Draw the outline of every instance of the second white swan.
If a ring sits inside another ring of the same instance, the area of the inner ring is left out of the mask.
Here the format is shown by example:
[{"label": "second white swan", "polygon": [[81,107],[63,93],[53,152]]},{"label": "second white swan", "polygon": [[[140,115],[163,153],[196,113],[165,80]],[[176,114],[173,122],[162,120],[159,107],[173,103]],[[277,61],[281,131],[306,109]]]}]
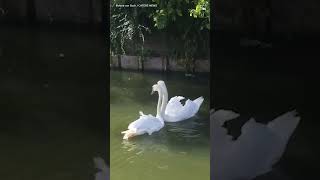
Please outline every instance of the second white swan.
[{"label": "second white swan", "polygon": [[205,99],[201,96],[194,100],[186,99],[184,106],[181,102],[181,100],[185,99],[185,98],[181,96],[177,96],[173,97],[168,101],[168,92],[165,83],[161,80],[157,83],[161,89],[162,97],[162,103],[166,106],[165,110],[162,115],[162,118],[163,116],[165,122],[177,122],[185,120],[190,118],[194,116],[198,112],[200,107],[204,100]]},{"label": "second white swan", "polygon": [[157,109],[157,114],[155,118],[152,114],[146,115],[141,111],[139,112],[140,114],[140,118],[130,123],[127,130],[120,133],[124,134],[123,139],[128,139],[139,135],[146,134],[146,133],[150,135],[154,132],[158,131],[164,127],[164,123],[163,119],[161,115],[162,113],[160,112],[164,111],[165,106],[161,100],[161,91],[162,89],[156,84],[152,86],[152,91],[151,95],[153,92],[157,91],[159,95]]}]

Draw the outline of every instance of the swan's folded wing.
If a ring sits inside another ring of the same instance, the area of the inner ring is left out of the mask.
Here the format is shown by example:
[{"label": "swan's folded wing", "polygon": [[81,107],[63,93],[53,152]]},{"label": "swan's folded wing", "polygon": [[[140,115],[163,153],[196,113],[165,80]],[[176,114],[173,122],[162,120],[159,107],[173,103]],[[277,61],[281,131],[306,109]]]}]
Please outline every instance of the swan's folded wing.
[{"label": "swan's folded wing", "polygon": [[184,97],[180,96],[174,96],[176,97],[172,97],[169,101],[166,107],[165,113],[168,114],[174,114],[183,107],[182,103],[180,101],[184,99]]},{"label": "swan's folded wing", "polygon": [[149,115],[140,114],[140,115],[139,119],[138,119],[134,121],[129,124],[128,129],[134,129],[136,130],[143,126],[144,124],[148,123],[149,117],[150,119]]},{"label": "swan's folded wing", "polygon": [[237,155],[234,157],[238,163],[247,165],[243,166],[242,167],[240,172],[239,170],[239,174],[250,179],[262,174],[266,173],[272,169],[272,165],[274,165],[275,159],[278,159],[279,155],[278,151],[281,151],[281,144],[278,137],[267,128],[266,125],[255,121],[252,117],[250,120],[245,123],[241,129],[241,134],[236,141],[235,140],[232,146],[233,150],[232,154]]},{"label": "swan's folded wing", "polygon": [[[249,168],[247,168],[248,174],[253,172],[257,175],[265,173],[271,170],[274,164],[279,161],[285,150],[287,142],[292,134],[298,123],[300,118],[296,116],[296,112],[289,112],[285,114],[278,117],[266,125],[257,122],[253,119],[251,119],[243,126],[241,130],[242,131],[237,141],[233,144],[237,147],[236,152],[242,152],[243,161],[245,161]],[[261,161],[252,161],[252,159],[258,159]]]},{"label": "swan's folded wing", "polygon": [[193,101],[198,107],[199,109],[204,100],[204,99],[201,95],[201,97],[196,98],[198,99],[193,100]]},{"label": "swan's folded wing", "polygon": [[179,101],[185,98],[180,96],[179,96],[177,97],[171,98],[169,104],[166,108],[165,114],[169,116],[177,121],[188,119],[195,115],[199,109],[199,105],[197,104],[193,101],[189,99],[187,100],[183,106],[181,102]]},{"label": "swan's folded wing", "polygon": [[213,135],[213,142],[219,146],[224,146],[227,144],[225,143],[230,143],[233,141],[233,137],[229,135],[228,134],[227,129],[224,127],[223,126],[226,121],[234,119],[239,117],[241,115],[239,114],[229,110],[223,110],[223,109],[215,111],[216,110],[212,109],[210,111],[210,119],[211,123],[210,123]]},{"label": "swan's folded wing", "polygon": [[140,115],[139,119],[129,124],[128,129],[133,129],[137,132],[142,131],[148,132],[152,132],[156,130],[161,129],[162,125],[159,119],[149,114],[150,115]]},{"label": "swan's folded wing", "polygon": [[239,114],[229,110],[225,110],[221,109],[222,110],[216,110],[218,111],[211,110],[210,116],[211,118],[216,120],[219,121],[220,125],[222,125],[227,121],[238,118],[241,115]]},{"label": "swan's folded wing", "polygon": [[288,140],[298,125],[300,121],[300,118],[295,110],[286,113],[274,119],[273,121],[269,122],[267,126],[274,132],[281,137],[284,141],[288,141]]},{"label": "swan's folded wing", "polygon": [[181,110],[181,112],[179,113],[184,114],[185,118],[189,118],[193,116],[198,112],[199,108],[198,104],[197,104],[193,101],[189,99],[188,99],[185,104]]}]

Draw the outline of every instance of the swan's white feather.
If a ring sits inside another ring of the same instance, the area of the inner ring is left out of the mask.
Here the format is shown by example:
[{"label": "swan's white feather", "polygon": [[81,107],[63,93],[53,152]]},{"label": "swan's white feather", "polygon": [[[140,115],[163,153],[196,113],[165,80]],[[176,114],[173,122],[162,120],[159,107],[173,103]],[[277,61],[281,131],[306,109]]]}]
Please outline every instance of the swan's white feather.
[{"label": "swan's white feather", "polygon": [[211,119],[214,119],[218,121],[220,125],[222,125],[227,121],[237,118],[241,115],[232,111],[224,110],[219,110],[215,111],[213,110],[209,113],[211,113]]},{"label": "swan's white feather", "polygon": [[273,131],[279,135],[285,141],[287,141],[295,129],[295,128],[298,124],[300,120],[300,118],[297,114],[296,110],[294,110],[289,112],[288,112],[278,117],[269,123],[268,122],[268,127]]},{"label": "swan's white feather", "polygon": [[141,135],[147,133],[150,135],[154,132],[159,131],[164,125],[164,124],[160,119],[160,117],[155,117],[150,114],[148,115],[146,115],[141,112],[140,113],[140,118],[130,123],[128,127],[128,130],[124,131],[123,132],[124,136],[123,139],[127,139],[129,138],[128,134],[133,133],[136,135]]},{"label": "swan's white feather", "polygon": [[200,107],[204,100],[204,98],[200,97],[194,100],[187,99],[184,105],[180,101],[186,98],[182,96],[175,96],[170,99],[168,103],[168,92],[165,83],[161,80],[157,82],[157,84],[162,90],[162,99],[166,107],[164,113],[162,111],[163,118],[165,122],[175,122],[182,121],[188,119],[192,117],[198,112]]},{"label": "swan's white feather", "polygon": [[297,117],[295,111],[288,112],[278,117],[266,125],[261,123],[256,122],[253,118],[246,122],[241,129],[241,134],[237,140],[232,140],[228,134],[227,136],[227,130],[222,127],[223,123],[221,123],[239,116],[238,114],[231,111],[222,110],[224,111],[211,111],[212,137],[212,170],[213,178],[217,180],[229,180],[244,179],[249,180],[254,178],[259,175],[266,173],[271,170],[273,165],[280,159],[285,150],[288,140],[299,123],[300,117]]},{"label": "swan's white feather", "polygon": [[165,113],[167,114],[171,114],[175,112],[176,109],[182,109],[183,107],[182,103],[180,101],[184,99],[184,97],[180,96],[174,96],[176,97],[172,97],[169,101],[166,107]]},{"label": "swan's white feather", "polygon": [[169,122],[176,122],[191,118],[192,117],[198,112],[201,105],[204,99],[201,97],[198,98],[193,101],[189,99],[187,100],[186,101],[184,105],[181,102],[181,100],[185,99],[184,97],[180,96],[174,96],[176,97],[172,97],[169,101],[166,108],[165,113],[164,121]]},{"label": "swan's white feather", "polygon": [[154,132],[159,131],[164,126],[164,122],[162,116],[163,113],[164,115],[164,104],[161,100],[162,88],[157,84],[156,84],[152,86],[152,92],[157,91],[159,96],[158,101],[157,109],[157,113],[156,117],[150,114],[146,115],[141,111],[139,111],[140,117],[136,120],[130,123],[127,130],[122,132],[120,133],[124,134],[123,139],[128,139],[135,136],[141,135],[146,133],[150,135]]}]

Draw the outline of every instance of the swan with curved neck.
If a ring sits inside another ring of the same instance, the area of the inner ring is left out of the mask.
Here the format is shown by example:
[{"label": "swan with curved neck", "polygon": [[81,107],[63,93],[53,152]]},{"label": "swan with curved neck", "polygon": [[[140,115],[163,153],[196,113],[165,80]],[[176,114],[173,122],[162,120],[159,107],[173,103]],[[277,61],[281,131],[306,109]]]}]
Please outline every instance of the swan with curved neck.
[{"label": "swan with curved neck", "polygon": [[152,114],[146,115],[141,111],[139,112],[140,116],[139,119],[136,120],[129,124],[128,128],[129,129],[120,133],[124,134],[123,139],[129,139],[135,136],[141,135],[146,133],[150,135],[153,133],[158,131],[163,128],[164,124],[162,113],[165,109],[165,105],[162,100],[162,90],[159,86],[159,85],[156,84],[152,86],[152,90],[151,94],[155,93],[153,92],[158,92],[158,96],[157,111],[156,117],[155,118]]},{"label": "swan with curved neck", "polygon": [[194,116],[198,112],[200,107],[204,100],[202,96],[194,100],[187,99],[184,105],[182,105],[180,101],[184,99],[186,99],[185,98],[181,96],[177,96],[173,97],[168,101],[168,92],[165,83],[161,80],[157,82],[157,83],[161,89],[162,98],[162,102],[163,108],[161,114],[164,119],[165,122],[177,122],[185,120],[190,118]]},{"label": "swan with curved neck", "polygon": [[157,91],[158,93],[158,99],[157,108],[157,112],[156,117],[160,117],[158,118],[162,117],[161,115],[161,111],[163,108],[162,93],[163,93],[161,87],[160,89],[158,85],[153,85],[152,88],[151,96],[153,94],[155,94],[153,93]]}]

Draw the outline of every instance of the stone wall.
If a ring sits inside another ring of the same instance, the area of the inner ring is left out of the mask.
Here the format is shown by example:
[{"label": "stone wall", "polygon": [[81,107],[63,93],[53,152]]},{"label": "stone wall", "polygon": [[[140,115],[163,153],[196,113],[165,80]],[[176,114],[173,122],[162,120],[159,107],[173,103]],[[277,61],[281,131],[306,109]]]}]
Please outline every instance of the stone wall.
[{"label": "stone wall", "polygon": [[[146,60],[142,62],[138,56],[126,56],[122,55],[120,56],[111,56],[110,59],[110,68],[117,69],[135,70],[140,71],[142,70],[147,71],[178,71],[182,72],[185,71],[185,67],[173,59],[168,59],[164,57],[146,57]],[[200,59],[195,61],[195,72],[203,72],[207,73],[210,72],[210,60],[202,59]]]}]

